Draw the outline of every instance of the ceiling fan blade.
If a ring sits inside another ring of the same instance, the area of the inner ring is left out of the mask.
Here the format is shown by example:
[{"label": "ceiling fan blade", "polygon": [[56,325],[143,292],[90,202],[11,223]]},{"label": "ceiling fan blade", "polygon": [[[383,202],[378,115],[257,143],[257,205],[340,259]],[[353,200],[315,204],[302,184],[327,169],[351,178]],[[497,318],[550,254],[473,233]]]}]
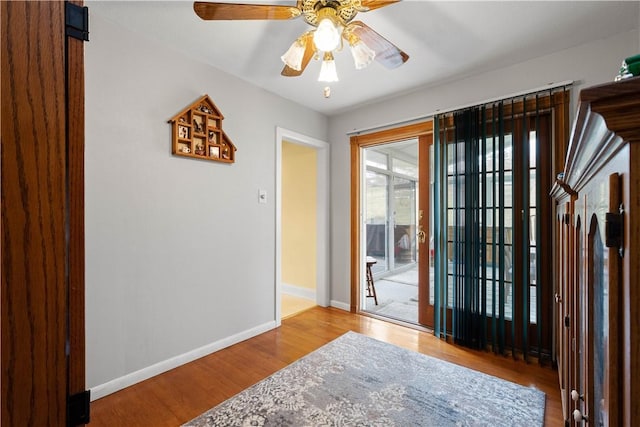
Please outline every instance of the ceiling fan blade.
[{"label": "ceiling fan blade", "polygon": [[282,70],[281,75],[287,77],[296,77],[301,75],[313,57],[315,53],[315,49],[312,37],[312,33],[309,32],[302,36],[305,44],[305,49],[302,61],[300,70],[296,70],[286,65]]},{"label": "ceiling fan blade", "polygon": [[202,20],[261,20],[265,19],[280,20],[285,20],[295,18],[301,15],[301,11],[296,7],[285,6],[277,5],[244,4],[228,3],[202,2],[194,2],[194,11]]},{"label": "ceiling fan blade", "polygon": [[375,60],[389,69],[393,69],[398,67],[404,63],[409,59],[408,55],[386,39],[380,35],[361,21],[354,21],[347,26],[347,30],[359,37],[369,48],[375,51]]},{"label": "ceiling fan blade", "polygon": [[361,0],[361,4],[364,10],[362,11],[369,11],[373,10],[390,5],[391,4],[397,3],[401,0]]}]

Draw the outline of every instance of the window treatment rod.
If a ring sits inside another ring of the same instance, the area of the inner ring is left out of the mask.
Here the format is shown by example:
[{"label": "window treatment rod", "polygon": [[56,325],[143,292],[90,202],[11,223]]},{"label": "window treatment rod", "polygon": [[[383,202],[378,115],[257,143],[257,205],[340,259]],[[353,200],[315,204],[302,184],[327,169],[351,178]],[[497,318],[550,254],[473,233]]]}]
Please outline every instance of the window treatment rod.
[{"label": "window treatment rod", "polygon": [[475,102],[456,107],[451,108],[444,110],[437,110],[429,114],[385,124],[366,128],[363,128],[347,132],[347,136],[359,135],[365,133],[369,133],[374,131],[378,131],[403,125],[408,125],[417,122],[423,121],[433,117],[438,114],[444,114],[463,109],[475,106],[528,95],[544,91],[556,89],[562,87],[570,86],[575,82],[572,80],[568,80],[557,83],[553,82],[541,87],[536,88],[514,93],[507,95],[488,99],[483,101]]}]

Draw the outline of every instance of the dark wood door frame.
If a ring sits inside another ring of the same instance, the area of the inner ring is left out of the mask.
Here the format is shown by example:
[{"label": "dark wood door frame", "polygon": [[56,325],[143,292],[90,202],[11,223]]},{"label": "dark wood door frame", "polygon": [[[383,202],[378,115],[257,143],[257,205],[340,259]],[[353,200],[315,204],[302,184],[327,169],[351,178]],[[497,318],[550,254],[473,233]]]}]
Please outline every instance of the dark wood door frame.
[{"label": "dark wood door frame", "polygon": [[[67,72],[67,187],[68,231],[68,338],[69,342],[68,381],[68,394],[72,396],[84,392],[86,387],[85,374],[85,247],[84,220],[84,196],[85,192],[84,163],[85,142],[84,73],[84,40],[66,36]],[[73,0],[68,2],[79,6],[83,5],[83,0]]]},{"label": "dark wood door frame", "polygon": [[[426,242],[419,252],[418,265],[422,267],[419,272],[420,277],[419,300],[428,302],[428,292],[429,234],[429,212],[428,208],[429,200],[429,146],[433,138],[433,121],[424,122],[385,130],[368,134],[352,136],[350,141],[351,145],[351,273],[350,311],[354,313],[359,312],[360,298],[361,270],[360,266],[361,256],[360,246],[361,236],[361,163],[361,149],[405,140],[418,137],[419,157],[419,181],[428,185],[419,185],[420,210],[424,210],[424,216],[421,223],[427,237]],[[433,312],[429,313],[420,308],[418,321],[422,324],[428,324],[433,321]],[[422,275],[426,273],[426,280]]]},{"label": "dark wood door frame", "polygon": [[65,2],[23,2],[13,1],[0,4],[2,59],[1,91],[2,95],[1,184],[2,286],[0,299],[1,313],[1,424],[9,426],[65,426],[68,422],[67,406],[68,396],[84,390],[84,182],[84,109],[83,48],[80,40],[67,40],[65,33]]}]

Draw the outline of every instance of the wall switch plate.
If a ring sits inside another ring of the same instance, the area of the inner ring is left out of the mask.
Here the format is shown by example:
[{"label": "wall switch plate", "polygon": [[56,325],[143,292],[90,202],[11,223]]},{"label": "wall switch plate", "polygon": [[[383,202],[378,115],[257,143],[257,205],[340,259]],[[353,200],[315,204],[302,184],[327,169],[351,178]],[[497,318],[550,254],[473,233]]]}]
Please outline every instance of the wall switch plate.
[{"label": "wall switch plate", "polygon": [[259,192],[259,203],[266,204],[267,202],[267,191],[265,190],[260,189]]}]

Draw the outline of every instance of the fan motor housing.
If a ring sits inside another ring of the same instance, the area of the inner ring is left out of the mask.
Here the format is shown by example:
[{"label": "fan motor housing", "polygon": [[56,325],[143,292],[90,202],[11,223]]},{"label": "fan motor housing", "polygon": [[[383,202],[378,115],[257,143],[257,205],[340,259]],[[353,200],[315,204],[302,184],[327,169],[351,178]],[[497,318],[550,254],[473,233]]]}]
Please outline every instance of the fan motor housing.
[{"label": "fan motor housing", "polygon": [[317,27],[319,23],[318,15],[318,11],[327,7],[334,9],[342,24],[345,25],[353,19],[357,15],[358,11],[364,10],[360,0],[298,0],[298,7],[302,12],[305,22],[312,26]]}]

